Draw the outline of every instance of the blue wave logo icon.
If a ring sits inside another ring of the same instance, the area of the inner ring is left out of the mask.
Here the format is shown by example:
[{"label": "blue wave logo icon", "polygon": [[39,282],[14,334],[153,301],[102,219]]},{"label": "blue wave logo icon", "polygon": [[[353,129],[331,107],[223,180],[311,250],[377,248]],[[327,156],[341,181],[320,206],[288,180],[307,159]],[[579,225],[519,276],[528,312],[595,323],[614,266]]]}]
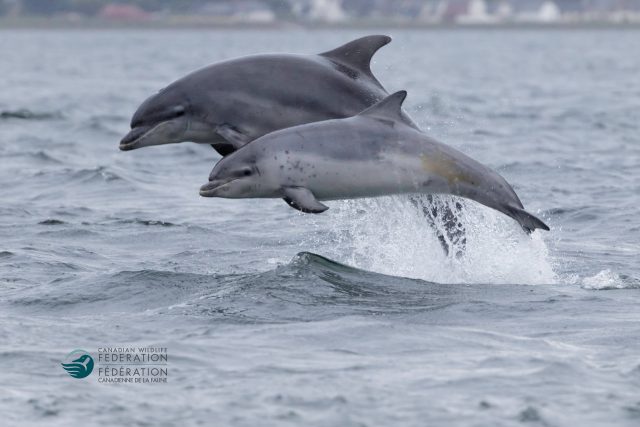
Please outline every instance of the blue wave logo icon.
[{"label": "blue wave logo icon", "polygon": [[79,379],[87,377],[92,373],[94,366],[94,360],[88,352],[80,349],[76,349],[67,355],[61,365],[71,377]]}]

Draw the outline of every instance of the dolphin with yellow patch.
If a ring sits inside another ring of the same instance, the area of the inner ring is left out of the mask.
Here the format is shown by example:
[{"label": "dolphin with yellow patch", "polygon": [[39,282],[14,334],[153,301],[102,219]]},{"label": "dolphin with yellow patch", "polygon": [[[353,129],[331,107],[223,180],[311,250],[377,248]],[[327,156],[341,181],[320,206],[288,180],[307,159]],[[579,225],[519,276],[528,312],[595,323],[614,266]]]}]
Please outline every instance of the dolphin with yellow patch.
[{"label": "dolphin with yellow patch", "polygon": [[401,107],[407,92],[401,91],[391,95],[359,114],[349,118],[322,121],[293,127],[271,133],[259,138],[219,161],[212,170],[208,183],[201,187],[200,194],[206,197],[237,198],[283,198],[292,207],[306,213],[319,213],[329,209],[321,201],[383,196],[397,194],[450,194],[470,199],[503,213],[514,219],[528,232],[538,229],[549,230],[547,225],[526,211],[512,187],[496,172],[460,152],[429,137],[403,114]]}]

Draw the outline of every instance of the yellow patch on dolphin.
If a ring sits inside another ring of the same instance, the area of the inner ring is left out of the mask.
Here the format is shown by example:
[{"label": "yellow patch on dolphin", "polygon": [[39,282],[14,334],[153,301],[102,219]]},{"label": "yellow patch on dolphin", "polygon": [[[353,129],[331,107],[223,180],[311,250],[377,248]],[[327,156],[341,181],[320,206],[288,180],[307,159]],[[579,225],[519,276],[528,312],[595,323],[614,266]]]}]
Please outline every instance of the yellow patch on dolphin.
[{"label": "yellow patch on dolphin", "polygon": [[427,172],[431,174],[440,176],[446,180],[450,186],[462,182],[464,182],[475,186],[474,180],[467,174],[462,171],[454,164],[450,158],[448,158],[441,154],[434,156],[428,156],[423,154],[420,156],[423,169]]}]

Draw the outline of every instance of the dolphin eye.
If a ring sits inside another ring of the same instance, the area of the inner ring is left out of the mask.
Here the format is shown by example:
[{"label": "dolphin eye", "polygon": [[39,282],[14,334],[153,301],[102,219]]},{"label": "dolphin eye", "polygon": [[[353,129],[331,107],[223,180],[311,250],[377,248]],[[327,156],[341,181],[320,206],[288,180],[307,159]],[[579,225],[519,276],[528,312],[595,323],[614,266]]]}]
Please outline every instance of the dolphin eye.
[{"label": "dolphin eye", "polygon": [[234,174],[237,177],[247,177],[253,174],[253,172],[251,168],[249,167],[242,167],[244,168],[235,171]]},{"label": "dolphin eye", "polygon": [[174,114],[174,117],[179,117],[184,115],[185,114],[185,110],[183,106],[178,106],[173,109]]}]

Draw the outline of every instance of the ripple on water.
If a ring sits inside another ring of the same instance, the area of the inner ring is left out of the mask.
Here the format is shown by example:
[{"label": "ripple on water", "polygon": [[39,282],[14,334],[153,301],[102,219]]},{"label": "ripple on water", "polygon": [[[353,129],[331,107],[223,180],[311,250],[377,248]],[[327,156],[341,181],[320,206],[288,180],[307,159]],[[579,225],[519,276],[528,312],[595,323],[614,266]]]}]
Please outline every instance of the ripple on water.
[{"label": "ripple on water", "polygon": [[54,156],[49,152],[45,150],[30,151],[26,151],[20,147],[12,147],[7,150],[2,150],[3,157],[8,158],[26,158],[26,161],[34,161],[42,164],[57,165],[62,165],[65,163],[63,160],[59,159]]},{"label": "ripple on water", "polygon": [[16,110],[8,110],[0,111],[0,119],[10,119],[33,120],[46,120],[61,119],[65,117],[61,112],[37,112],[27,109],[18,109]]},{"label": "ripple on water", "polygon": [[123,181],[127,179],[115,172],[110,167],[102,166],[98,166],[94,168],[82,168],[80,169],[67,167],[60,169],[56,169],[36,170],[33,174],[33,178],[46,178],[49,182],[54,176],[58,179],[63,179],[79,183],[84,185],[87,184],[99,182]]},{"label": "ripple on water", "polygon": [[131,224],[147,226],[173,227],[177,226],[178,224],[166,221],[160,220],[155,220],[135,218],[133,219],[121,219],[116,221],[116,223],[121,224]]},{"label": "ripple on water", "polygon": [[62,225],[67,223],[64,221],[52,218],[38,222],[40,223],[37,224],[44,225]]}]

